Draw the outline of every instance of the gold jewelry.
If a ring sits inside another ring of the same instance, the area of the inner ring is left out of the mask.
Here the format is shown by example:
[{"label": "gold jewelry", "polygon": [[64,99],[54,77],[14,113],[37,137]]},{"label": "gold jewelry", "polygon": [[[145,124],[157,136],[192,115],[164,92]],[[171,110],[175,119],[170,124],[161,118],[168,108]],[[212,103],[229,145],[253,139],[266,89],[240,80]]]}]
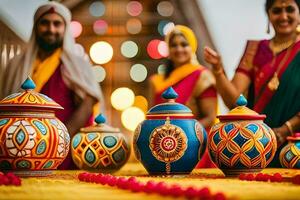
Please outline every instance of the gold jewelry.
[{"label": "gold jewelry", "polygon": [[269,46],[272,51],[274,55],[290,47],[295,41],[295,39],[291,39],[293,40],[289,40],[289,41],[277,44],[273,41],[275,40],[271,40]]},{"label": "gold jewelry", "polygon": [[300,24],[298,24],[296,28],[296,33],[299,34],[300,34]]},{"label": "gold jewelry", "polygon": [[290,133],[293,134],[294,130],[293,132],[293,128],[290,122],[288,121],[287,121],[283,124],[286,125]]},{"label": "gold jewelry", "polygon": [[214,68],[212,71],[215,76],[217,76],[224,73],[224,71],[222,67],[221,66],[218,70],[214,70]]},{"label": "gold jewelry", "polygon": [[[290,53],[290,48],[286,53],[285,57],[284,58],[280,63],[272,78],[270,80],[267,85],[270,90],[273,91],[277,90],[279,86],[280,82],[278,77],[278,73],[279,73],[281,68],[285,62],[288,57]],[[274,65],[276,60],[275,57],[276,54],[284,50],[285,49],[287,49],[293,45],[296,40],[297,39],[293,39],[283,43],[275,45],[274,40],[271,40],[269,46],[272,51],[274,55],[274,57],[272,63],[273,63],[272,66]]]},{"label": "gold jewelry", "polygon": [[278,89],[280,82],[276,71],[273,76],[269,82],[268,81],[268,86],[271,91],[274,91]]}]

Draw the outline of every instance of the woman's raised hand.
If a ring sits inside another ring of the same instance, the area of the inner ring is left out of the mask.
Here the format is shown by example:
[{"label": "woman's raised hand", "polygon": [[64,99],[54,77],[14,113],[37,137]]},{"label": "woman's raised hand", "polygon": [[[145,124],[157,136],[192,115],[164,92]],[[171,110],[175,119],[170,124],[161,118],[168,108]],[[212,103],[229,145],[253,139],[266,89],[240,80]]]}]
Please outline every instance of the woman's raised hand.
[{"label": "woman's raised hand", "polygon": [[222,67],[221,58],[219,54],[209,47],[206,46],[204,49],[204,58],[206,62],[211,64],[213,68],[214,71],[218,71],[222,70]]}]

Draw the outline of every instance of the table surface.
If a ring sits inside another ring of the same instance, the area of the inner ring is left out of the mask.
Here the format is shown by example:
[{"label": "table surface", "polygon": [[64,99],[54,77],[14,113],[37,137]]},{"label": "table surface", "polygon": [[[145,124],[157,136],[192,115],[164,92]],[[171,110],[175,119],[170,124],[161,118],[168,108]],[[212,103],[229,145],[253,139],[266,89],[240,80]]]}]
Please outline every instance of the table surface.
[{"label": "table surface", "polygon": [[[238,180],[238,178],[226,178],[219,169],[195,169],[190,175],[184,176],[161,177],[149,176],[143,167],[137,163],[127,163],[123,168],[114,174],[117,176],[136,176],[141,181],[145,182],[149,180],[160,181],[164,181],[168,184],[179,184],[185,187],[191,186],[199,188],[208,186],[213,193],[220,192],[224,192],[229,199],[289,199],[300,199],[300,185],[295,185],[290,182],[274,183],[269,182],[245,181]],[[58,171],[51,172],[53,173],[46,177],[38,177],[22,178],[22,185],[18,187],[14,186],[0,186],[0,199],[6,199],[4,200],[17,199],[19,200],[26,199],[108,199],[114,200],[115,199],[141,199],[145,200],[149,199],[163,199],[165,200],[173,198],[153,194],[139,193],[134,193],[127,190],[118,189],[117,187],[105,186],[98,184],[81,182],[77,179],[77,175],[83,171],[72,170]],[[265,169],[261,173],[273,174],[278,172],[287,180],[297,174],[300,174],[300,170],[288,169]]]}]

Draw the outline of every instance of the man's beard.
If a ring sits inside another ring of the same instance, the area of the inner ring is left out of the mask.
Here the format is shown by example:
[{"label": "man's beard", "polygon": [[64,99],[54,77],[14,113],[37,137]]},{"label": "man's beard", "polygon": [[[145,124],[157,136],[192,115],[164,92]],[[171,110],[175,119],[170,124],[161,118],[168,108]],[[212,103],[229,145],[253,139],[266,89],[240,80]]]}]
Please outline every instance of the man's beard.
[{"label": "man's beard", "polygon": [[47,52],[51,52],[62,46],[63,42],[62,40],[57,37],[56,38],[55,42],[51,43],[48,42],[43,39],[43,37],[37,35],[36,38],[36,40],[38,44],[41,49]]}]

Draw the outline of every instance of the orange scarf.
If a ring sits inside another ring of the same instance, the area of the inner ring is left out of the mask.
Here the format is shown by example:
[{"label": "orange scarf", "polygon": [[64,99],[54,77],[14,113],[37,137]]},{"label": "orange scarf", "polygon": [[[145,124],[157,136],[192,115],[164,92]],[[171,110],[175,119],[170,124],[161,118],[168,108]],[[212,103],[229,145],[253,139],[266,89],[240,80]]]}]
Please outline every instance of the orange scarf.
[{"label": "orange scarf", "polygon": [[40,92],[43,87],[54,73],[59,65],[60,63],[60,58],[62,50],[61,49],[57,49],[52,55],[45,59],[46,60],[41,61],[37,58],[34,62],[32,68],[33,69],[32,78],[36,85],[35,91]]},{"label": "orange scarf", "polygon": [[164,76],[164,75],[157,74],[152,77],[151,80],[154,86],[155,92],[159,93],[160,92],[161,92],[169,87],[174,85],[195,71],[203,69],[204,67],[200,65],[194,65],[190,63],[189,63],[174,69],[176,70],[172,71],[169,77],[165,79]]}]

